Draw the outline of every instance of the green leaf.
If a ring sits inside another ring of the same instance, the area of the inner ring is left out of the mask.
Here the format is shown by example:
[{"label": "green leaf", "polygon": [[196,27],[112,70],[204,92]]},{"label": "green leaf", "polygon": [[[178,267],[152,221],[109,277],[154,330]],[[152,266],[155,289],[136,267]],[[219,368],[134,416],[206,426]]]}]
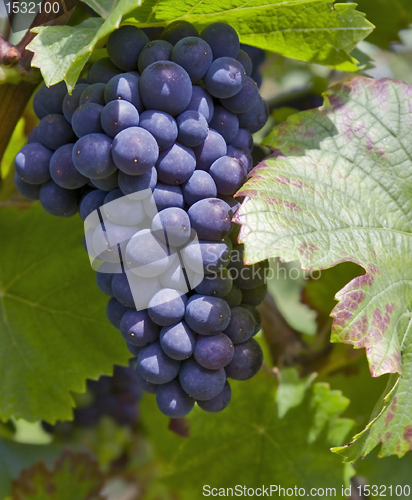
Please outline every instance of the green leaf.
[{"label": "green leaf", "polygon": [[39,462],[29,469],[22,471],[19,477],[13,481],[12,490],[12,496],[13,500],[65,500],[79,499],[86,500],[103,500],[103,497],[98,494],[103,486],[103,476],[99,469],[98,463],[89,455],[85,453],[73,453],[67,450],[65,450],[55,463],[53,468],[50,471],[43,462]]},{"label": "green leaf", "polygon": [[[166,462],[164,466],[164,481],[186,498],[198,498],[201,485],[223,488],[234,487],[239,484],[249,487],[260,487],[264,485],[279,484],[286,488],[296,486],[306,488],[323,486],[341,488],[344,469],[339,459],[328,451],[328,445],[336,439],[335,431],[341,424],[340,419],[327,421],[327,415],[341,408],[342,397],[335,391],[330,391],[325,384],[315,384],[313,388],[309,388],[301,405],[291,409],[282,420],[277,417],[275,402],[275,378],[261,371],[256,377],[245,382],[232,382],[232,400],[227,409],[218,414],[208,414],[196,407],[188,419],[190,426],[190,438],[180,438],[167,432],[168,419],[155,412],[149,412],[147,402],[142,411],[142,422],[159,457]],[[349,428],[339,428],[339,441],[344,438]],[[314,428],[317,439],[310,443],[310,434]]]},{"label": "green leaf", "polygon": [[[319,109],[293,115],[283,124],[273,130],[263,143],[274,150],[274,154],[256,167],[252,178],[240,192],[248,197],[236,215],[237,222],[244,224],[240,237],[246,242],[246,257],[250,263],[272,256],[290,260],[299,259],[305,269],[325,269],[345,261],[354,262],[363,267],[367,273],[354,279],[337,294],[338,303],[333,310],[332,341],[352,344],[356,349],[365,347],[372,375],[377,376],[387,373],[399,373],[404,377],[397,387],[397,404],[390,411],[390,400],[383,407],[382,417],[388,424],[385,430],[391,437],[382,449],[382,454],[404,454],[411,446],[412,342],[410,305],[412,298],[408,271],[412,260],[412,145],[412,94],[410,85],[397,81],[356,78],[345,84],[334,87],[325,94],[325,105]],[[373,432],[374,445],[386,438],[380,433]]]},{"label": "green leaf", "polygon": [[[123,16],[140,4],[140,0],[119,0],[105,20],[101,18],[90,18],[75,26],[44,26],[33,28],[33,31],[38,34],[26,48],[34,53],[32,66],[40,68],[43,77],[46,85],[52,85],[64,80],[70,93],[73,88],[92,52],[110,33],[119,27]],[[107,3],[103,3],[102,9],[107,8]]]},{"label": "green leaf", "polygon": [[408,28],[408,26],[412,21],[412,3],[408,0],[357,0],[358,9],[366,14],[368,18],[376,27],[374,31],[369,35],[367,41],[375,44],[385,49],[389,47],[391,43],[399,41],[398,34],[400,30]]},{"label": "green leaf", "polygon": [[195,0],[145,0],[142,5],[134,0],[119,0],[115,6],[108,0],[102,3],[95,0],[88,0],[88,5],[98,12],[103,18],[90,18],[75,26],[46,26],[36,27],[32,31],[38,34],[27,48],[34,53],[32,65],[39,68],[47,85],[52,85],[64,79],[70,92],[94,49],[114,30],[118,28],[123,16],[123,22],[144,27],[164,26],[175,20],[182,19],[192,22],[200,29],[213,22],[223,21],[232,25],[238,32],[242,42],[276,52],[286,56],[306,61],[323,64],[345,71],[358,71],[357,60],[350,54],[359,42],[371,32],[372,26],[363,15],[355,10],[356,4],[334,4],[328,0],[292,0],[287,2],[280,0],[272,0],[268,3],[261,0],[256,0],[247,4],[238,0],[232,0],[219,4],[212,0],[206,0],[199,3]]},{"label": "green leaf", "polygon": [[113,364],[126,364],[129,356],[121,336],[105,319],[105,308],[106,298],[97,289],[87,255],[82,246],[82,223],[79,218],[59,219],[46,214],[39,205],[20,213],[13,209],[0,210],[0,240],[2,244],[2,255],[0,261],[0,363],[2,367],[0,378],[0,418],[6,421],[11,415],[31,421],[42,419],[52,422],[73,418],[71,409],[74,404],[70,391],[85,392],[85,378],[97,378],[102,374],[112,374]]},{"label": "green leaf", "polygon": [[141,7],[125,17],[124,21],[130,23],[138,23],[140,27],[163,26],[174,20],[181,19],[191,22],[200,30],[212,22],[224,22],[233,26],[240,36],[242,42],[304,61],[320,63],[346,71],[357,71],[356,60],[350,54],[357,44],[370,33],[373,27],[356,9],[356,4],[335,4],[327,0],[273,0],[269,1],[255,0],[248,2],[233,0],[218,3],[212,0],[199,1],[195,0],[145,0]]},{"label": "green leaf", "polygon": [[286,368],[278,372],[279,384],[276,394],[276,402],[278,410],[278,416],[280,419],[284,417],[289,409],[299,406],[302,402],[305,396],[307,390],[312,384],[317,375],[315,372],[305,378],[300,379],[299,374],[295,368]]}]

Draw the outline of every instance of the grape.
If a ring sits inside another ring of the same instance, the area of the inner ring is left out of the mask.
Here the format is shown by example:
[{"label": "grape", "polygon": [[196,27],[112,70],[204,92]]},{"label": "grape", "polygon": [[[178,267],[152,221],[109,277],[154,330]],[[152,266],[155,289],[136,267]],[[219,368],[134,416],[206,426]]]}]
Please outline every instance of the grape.
[{"label": "grape", "polygon": [[107,317],[109,321],[115,328],[119,329],[121,320],[126,311],[131,310],[126,306],[125,306],[119,302],[116,298],[113,297],[109,299],[106,310]]},{"label": "grape", "polygon": [[[244,113],[251,109],[260,99],[259,89],[255,81],[246,75],[242,89],[235,95],[231,97],[224,99],[220,99],[223,106],[233,113]],[[215,126],[212,123],[211,126]]]},{"label": "grape", "polygon": [[137,193],[144,190],[149,189],[153,190],[156,185],[157,181],[157,172],[154,166],[152,168],[143,174],[136,176],[131,176],[119,170],[118,176],[118,180],[119,186],[122,191],[123,195],[130,195],[136,192],[133,198],[137,199],[135,196],[139,196]]},{"label": "grape", "polygon": [[209,412],[219,412],[225,409],[229,405],[231,398],[231,388],[227,380],[224,387],[220,393],[212,399],[205,401],[197,401],[198,406],[203,410]]},{"label": "grape", "polygon": [[246,76],[250,76],[253,70],[253,63],[251,59],[247,53],[244,50],[240,49],[236,55],[236,59],[241,63],[245,70]]},{"label": "grape", "polygon": [[160,385],[156,393],[156,402],[161,412],[171,418],[181,418],[187,415],[193,408],[195,402],[182,388],[180,384],[177,380],[173,380],[165,384]]},{"label": "grape", "polygon": [[216,130],[225,140],[228,143],[235,138],[237,133],[239,129],[239,122],[237,116],[229,111],[223,107],[217,105],[212,119],[210,122],[210,127]]},{"label": "grape", "polygon": [[210,240],[214,240],[218,241],[222,239],[229,233],[231,226],[231,210],[228,204],[217,198],[208,198],[195,203],[189,208],[188,213],[191,223],[192,228],[196,231],[199,239]]},{"label": "grape", "polygon": [[265,282],[268,263],[267,261],[260,262],[252,265],[243,265],[243,249],[240,245],[232,250],[231,261],[228,267],[231,271],[234,283],[242,289],[253,289]]},{"label": "grape", "polygon": [[213,58],[215,59],[223,57],[236,57],[239,51],[240,45],[239,38],[235,30],[229,25],[221,22],[217,22],[209,25],[202,31],[201,36],[209,45],[213,53]]},{"label": "grape", "polygon": [[67,121],[71,123],[72,118],[73,114],[80,104],[80,97],[85,89],[90,85],[87,84],[76,84],[71,95],[67,92],[64,98],[62,106],[63,114]]},{"label": "grape", "polygon": [[149,39],[145,33],[140,29],[133,26],[123,26],[110,34],[106,45],[109,57],[115,65],[125,71],[129,71],[136,68],[139,55],[144,46],[149,43]]},{"label": "grape", "polygon": [[76,189],[82,187],[87,183],[88,179],[77,171],[73,163],[72,158],[72,152],[74,145],[72,144],[66,144],[55,151],[50,160],[50,174],[55,183],[64,188],[69,189]]},{"label": "grape", "polygon": [[137,371],[145,380],[154,384],[164,384],[171,381],[178,375],[181,364],[181,361],[174,360],[167,356],[162,349],[159,341],[156,341],[144,347],[143,347],[138,356],[137,361]]},{"label": "grape", "polygon": [[105,191],[109,191],[114,190],[119,187],[118,180],[118,172],[117,169],[114,173],[102,179],[94,179],[90,181],[92,185],[99,189]]},{"label": "grape", "polygon": [[27,144],[36,142],[40,142],[39,131],[38,133],[38,128],[36,125],[30,132],[27,139]]},{"label": "grape", "polygon": [[140,175],[150,170],[155,164],[159,155],[158,146],[153,136],[146,130],[140,127],[130,127],[118,133],[113,141],[112,153],[114,162],[119,169],[125,173],[131,175]]},{"label": "grape", "polygon": [[253,148],[253,138],[251,133],[247,130],[243,128],[239,128],[238,132],[235,137],[235,138],[230,141],[230,145],[238,148],[242,148],[248,150],[246,151],[251,152]]},{"label": "grape", "polygon": [[[138,346],[131,344],[127,342],[126,341],[126,346],[131,354],[136,357],[137,357],[142,348],[142,346]],[[138,376],[137,378],[139,378]]]},{"label": "grape", "polygon": [[189,327],[197,333],[204,335],[214,335],[225,330],[230,321],[230,309],[226,302],[221,298],[206,296],[195,294],[188,301],[186,305],[185,320]]},{"label": "grape", "polygon": [[246,128],[249,132],[254,133],[260,130],[265,124],[268,118],[269,110],[266,102],[260,97],[260,99],[256,100],[254,105],[246,112],[238,115],[240,127]]},{"label": "grape", "polygon": [[234,346],[230,338],[223,333],[219,333],[212,336],[199,336],[197,340],[194,352],[194,359],[203,367],[212,370],[217,370],[224,367],[232,360],[234,353]]},{"label": "grape", "polygon": [[146,310],[130,310],[125,313],[122,318],[120,324],[120,331],[123,337],[129,344],[141,346],[154,342],[159,338],[160,331],[160,327],[151,320]]},{"label": "grape", "polygon": [[48,181],[50,178],[49,163],[53,153],[52,151],[40,143],[35,142],[26,145],[20,150],[16,157],[14,162],[16,171],[23,181],[29,184],[41,184]]},{"label": "grape", "polygon": [[157,324],[161,326],[170,326],[182,320],[184,316],[185,312],[186,297],[181,295],[179,292],[173,289],[169,289],[165,288],[160,290],[150,299],[148,309],[150,318]]},{"label": "grape", "polygon": [[147,110],[140,115],[140,126],[148,131],[153,135],[157,142],[160,150],[161,151],[170,147],[174,144],[178,134],[178,128],[175,119],[170,115],[161,111],[151,110]]},{"label": "grape", "polygon": [[[255,323],[255,328],[253,336],[254,335],[255,335],[261,330],[262,326],[262,319],[261,315],[257,309],[257,308],[249,304],[243,303],[242,301],[241,306],[249,311],[252,315],[254,319]],[[242,290],[242,294],[243,296],[243,292]]]},{"label": "grape", "polygon": [[101,190],[97,189],[88,193],[81,199],[79,208],[79,212],[80,216],[83,221],[95,210],[102,206],[104,202],[104,199],[107,193]]},{"label": "grape", "polygon": [[190,102],[184,111],[190,110],[197,111],[203,115],[209,123],[212,118],[214,111],[214,105],[213,100],[209,93],[199,86],[195,85],[192,88],[192,96]]},{"label": "grape", "polygon": [[[230,250],[225,242],[205,241],[200,239],[199,246],[204,270],[206,274],[213,274],[218,272],[227,266],[228,266],[230,259]],[[190,253],[191,247],[187,247],[182,251],[188,261],[189,266],[193,259]]]},{"label": "grape", "polygon": [[49,214],[61,217],[70,217],[76,214],[78,209],[79,191],[77,190],[71,190],[65,189],[56,184],[53,180],[50,180],[42,185],[39,192],[39,199],[42,206]]},{"label": "grape", "polygon": [[38,126],[39,133],[39,137],[41,137],[41,142],[50,149],[55,150],[68,143],[75,141],[75,136],[70,125],[62,114],[50,114],[42,118]]},{"label": "grape", "polygon": [[123,195],[122,191],[119,189],[115,189],[108,194],[105,199],[105,204],[102,209],[102,211],[109,221],[113,222],[113,223],[125,226],[137,226],[145,219],[146,215],[142,202],[136,199],[132,196],[127,197]]},{"label": "grape", "polygon": [[165,183],[172,184],[181,184],[190,178],[196,167],[196,157],[191,149],[176,142],[174,145],[160,152],[156,165],[158,177],[159,180]]},{"label": "grape", "polygon": [[220,156],[226,155],[227,149],[226,143],[223,137],[219,133],[212,129],[209,129],[208,134],[204,142],[200,145],[193,148],[196,158],[196,168],[199,170],[203,170],[208,171],[213,162],[217,160]]},{"label": "grape", "polygon": [[215,198],[217,195],[217,190],[216,185],[213,179],[210,174],[202,170],[195,170],[190,178],[183,184],[182,189],[184,199],[187,204],[191,205],[202,199],[209,198]]},{"label": "grape", "polygon": [[[136,369],[135,375],[136,377],[136,381],[140,389],[150,394],[156,394],[157,391],[159,386],[158,384],[154,384],[145,380]],[[141,349],[139,347],[139,353]]]},{"label": "grape", "polygon": [[191,110],[185,111],[177,117],[178,133],[178,140],[186,146],[191,147],[197,146],[204,142],[208,134],[209,127],[206,118],[199,112]]},{"label": "grape", "polygon": [[158,211],[162,210],[169,207],[173,207],[184,208],[184,201],[181,187],[178,185],[171,185],[158,182],[155,187],[153,191],[153,197],[157,207]]},{"label": "grape", "polygon": [[95,83],[86,87],[80,96],[79,105],[83,105],[89,103],[93,103],[98,104],[104,106],[105,104],[104,94],[106,86],[104,83]]},{"label": "grape", "polygon": [[152,225],[152,231],[155,233],[156,237],[165,243],[169,246],[179,247],[185,245],[191,237],[191,229],[189,217],[185,211],[176,207],[170,207],[161,211],[153,218]]},{"label": "grape", "polygon": [[261,64],[262,64],[265,58],[265,51],[261,49],[256,47],[243,44],[240,45],[241,50],[245,51],[249,56],[252,61],[253,65],[255,69]]},{"label": "grape", "polygon": [[179,375],[179,381],[184,391],[196,400],[209,400],[216,396],[222,391],[226,381],[225,370],[222,368],[215,370],[210,370],[203,367],[196,362],[192,357],[182,363]]},{"label": "grape", "polygon": [[189,76],[185,70],[174,62],[168,61],[158,61],[148,66],[143,72],[140,79],[139,84],[140,91],[143,102],[146,108],[163,111],[173,116],[180,114],[186,108],[190,101],[192,94],[192,84]]},{"label": "grape", "polygon": [[138,68],[140,73],[142,73],[146,67],[155,62],[160,61],[165,61],[170,59],[171,52],[174,46],[168,42],[164,40],[153,40],[144,47],[140,53],[138,60]]},{"label": "grape", "polygon": [[228,98],[234,96],[242,89],[246,75],[243,66],[235,59],[228,57],[221,57],[221,58],[214,60],[205,76],[204,82],[206,90],[214,97],[223,98]]},{"label": "grape", "polygon": [[101,113],[104,108],[100,105],[95,103],[86,103],[88,104],[81,105],[74,113],[72,117],[72,126],[75,133],[79,138],[93,133],[103,133],[103,129],[101,125]]},{"label": "grape", "polygon": [[133,235],[136,231],[136,227],[119,225],[107,220],[104,223],[104,228],[98,226],[94,231],[91,241],[92,249],[89,251],[94,257],[98,256],[100,260],[104,260],[107,262],[117,264],[119,261],[119,248],[122,252],[126,246],[127,242]]},{"label": "grape", "polygon": [[245,149],[231,145],[230,144],[227,148],[227,156],[231,157],[236,158],[241,161],[241,162],[244,166],[245,167],[247,172],[249,173],[253,167],[253,160],[251,154]]},{"label": "grape", "polygon": [[26,182],[19,176],[16,171],[14,174],[14,183],[18,192],[24,197],[30,200],[39,200],[39,195],[40,185],[30,184]]},{"label": "grape", "polygon": [[254,70],[251,75],[251,77],[256,83],[259,89],[261,89],[260,88],[262,84],[263,80],[262,76],[260,72],[256,70]]},{"label": "grape", "polygon": [[73,149],[73,162],[77,170],[83,175],[92,179],[103,179],[116,172],[116,166],[112,158],[112,140],[104,134],[94,133],[81,137],[76,143]]},{"label": "grape", "polygon": [[231,289],[224,297],[222,297],[228,304],[231,308],[238,306],[242,303],[242,290],[235,285],[233,283]]},{"label": "grape", "polygon": [[143,277],[151,277],[158,276],[170,266],[176,257],[176,254],[170,255],[167,247],[164,243],[157,239],[153,233],[148,229],[143,229],[134,235],[127,244],[125,254],[125,259],[128,267],[136,274]]},{"label": "grape", "polygon": [[247,171],[243,163],[236,158],[228,156],[223,156],[216,160],[210,167],[209,172],[216,184],[218,193],[224,195],[234,195],[246,180],[247,175]]},{"label": "grape", "polygon": [[162,327],[160,334],[160,343],[164,351],[170,358],[178,360],[183,360],[188,358],[192,355],[195,348],[196,340],[196,335],[188,326],[184,321],[168,326]]},{"label": "grape", "polygon": [[208,43],[196,36],[189,36],[178,41],[173,48],[171,55],[171,60],[178,64],[186,70],[190,77],[192,82],[196,83],[204,77],[212,62],[213,58],[212,51]]},{"label": "grape", "polygon": [[231,339],[234,344],[239,344],[246,341],[253,336],[256,324],[252,315],[248,310],[242,307],[238,306],[231,309],[231,317],[230,322],[228,326],[223,332]]},{"label": "grape", "polygon": [[199,36],[197,29],[190,23],[186,21],[174,21],[165,28],[161,36],[162,39],[167,41],[173,45],[174,45],[180,40],[186,37],[194,37]]},{"label": "grape", "polygon": [[232,279],[229,271],[225,267],[219,271],[215,273],[205,275],[201,283],[195,287],[195,291],[199,294],[206,295],[223,298],[229,293],[232,287]]},{"label": "grape", "polygon": [[149,28],[143,28],[141,29],[145,32],[151,42],[152,41],[161,38],[162,33],[164,28],[162,27],[153,27]]},{"label": "grape", "polygon": [[139,124],[139,114],[137,110],[130,102],[123,100],[119,100],[115,101],[110,101],[103,109],[101,113],[101,123],[104,130],[109,137],[114,137],[123,130],[130,127],[137,127]]},{"label": "grape", "polygon": [[49,114],[58,114],[62,113],[63,100],[67,92],[67,88],[65,83],[63,81],[55,85],[48,87],[44,84],[43,84],[34,96],[33,101],[33,108],[36,115],[40,120]]},{"label": "grape", "polygon": [[263,354],[258,342],[252,338],[245,342],[234,346],[234,355],[232,360],[225,368],[227,377],[236,380],[246,380],[252,378],[258,372],[262,365],[263,361]]},{"label": "grape", "polygon": [[259,305],[265,298],[267,294],[267,284],[263,283],[257,287],[252,289],[243,290],[242,292],[243,302],[250,305],[255,306]]},{"label": "grape", "polygon": [[105,102],[107,103],[121,99],[131,103],[138,111],[140,113],[142,113],[144,109],[139,89],[139,78],[137,73],[126,73],[117,75],[110,79],[106,86],[104,93]]},{"label": "grape", "polygon": [[99,83],[108,83],[110,79],[117,75],[121,73],[121,70],[114,65],[108,57],[102,58],[95,62],[91,67],[88,74],[88,81],[90,84]]},{"label": "grape", "polygon": [[[118,273],[113,275],[112,282],[112,291],[115,298],[122,304],[130,308],[135,308],[135,304],[132,292],[127,275],[124,273]],[[133,343],[130,335],[128,338],[124,337],[128,342]]]},{"label": "grape", "polygon": [[112,282],[113,275],[112,273],[108,273],[102,272],[97,271],[95,277],[98,288],[106,295],[110,297],[113,297]]}]

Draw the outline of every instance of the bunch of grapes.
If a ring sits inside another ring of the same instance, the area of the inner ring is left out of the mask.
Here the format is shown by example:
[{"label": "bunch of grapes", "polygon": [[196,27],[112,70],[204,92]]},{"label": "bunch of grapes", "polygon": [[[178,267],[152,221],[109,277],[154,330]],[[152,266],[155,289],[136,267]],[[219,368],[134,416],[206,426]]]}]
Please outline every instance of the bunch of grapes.
[{"label": "bunch of grapes", "polygon": [[51,433],[66,435],[70,435],[75,427],[81,427],[83,428],[94,427],[105,414],[114,419],[119,425],[131,427],[135,425],[139,415],[139,410],[138,403],[141,397],[141,391],[136,379],[134,369],[132,368],[115,365],[114,367],[113,376],[102,376],[97,380],[87,380],[87,387],[88,394],[92,399],[74,410],[74,418],[73,422],[60,422],[53,426],[44,422],[42,423],[45,430]]},{"label": "bunch of grapes", "polygon": [[[243,184],[252,168],[253,134],[263,127],[268,117],[268,109],[259,92],[260,75],[257,68],[262,60],[262,52],[252,47],[241,49],[237,32],[225,23],[213,23],[200,33],[189,22],[177,21],[164,28],[160,39],[150,40],[144,31],[133,26],[124,26],[112,33],[107,42],[108,56],[92,64],[86,80],[80,78],[70,96],[62,83],[49,88],[43,85],[34,97],[33,105],[40,122],[30,135],[28,144],[17,154],[15,184],[21,194],[30,199],[38,199],[45,210],[55,216],[70,217],[78,211],[93,232],[97,225],[90,223],[91,215],[98,213],[97,222],[116,235],[117,244],[90,239],[101,259],[110,263],[114,255],[121,260],[120,272],[109,272],[102,266],[96,274],[97,285],[109,298],[107,315],[110,322],[119,329],[136,361],[136,377],[140,388],[155,395],[159,409],[170,418],[188,415],[196,402],[204,411],[219,412],[229,404],[232,392],[227,379],[245,380],[255,375],[262,365],[262,349],[253,337],[260,329],[261,319],[256,307],[266,296],[265,274],[267,261],[251,266],[244,265],[243,248],[237,241],[239,227],[231,222],[240,202],[232,197]],[[188,285],[192,244],[188,242],[195,232],[204,273],[192,291]],[[146,303],[137,305],[126,269],[136,274]],[[101,214],[112,202],[118,202],[122,220],[113,220],[106,209],[107,220],[103,222]],[[172,246],[186,253],[188,268],[171,254]],[[156,213],[138,197],[147,190],[156,208]],[[136,225],[150,216],[151,228],[139,231]]]}]

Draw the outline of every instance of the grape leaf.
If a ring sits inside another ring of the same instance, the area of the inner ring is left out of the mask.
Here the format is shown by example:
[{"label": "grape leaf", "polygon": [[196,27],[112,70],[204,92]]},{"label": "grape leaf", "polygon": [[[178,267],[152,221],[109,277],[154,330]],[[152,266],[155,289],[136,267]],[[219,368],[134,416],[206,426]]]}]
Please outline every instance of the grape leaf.
[{"label": "grape leaf", "polygon": [[305,269],[325,269],[345,261],[354,262],[363,267],[367,273],[354,279],[335,295],[339,301],[333,310],[332,341],[351,344],[356,348],[365,348],[372,376],[388,373],[402,374],[402,378],[379,409],[377,419],[383,419],[386,433],[364,431],[372,439],[362,451],[352,445],[346,448],[347,459],[354,460],[382,441],[381,455],[395,454],[402,456],[412,445],[412,370],[411,295],[409,274],[412,257],[412,85],[387,79],[377,80],[356,78],[325,93],[325,105],[319,109],[293,115],[283,124],[273,130],[263,142],[275,152],[255,168],[252,177],[239,194],[247,197],[236,216],[236,222],[243,224],[240,237],[246,244],[245,254],[248,261],[255,262],[270,256],[291,260],[299,259]]},{"label": "grape leaf", "polygon": [[392,0],[388,2],[387,0],[357,0],[358,10],[367,14],[368,19],[376,26],[374,31],[368,36],[367,41],[375,44],[385,49],[389,47],[391,43],[399,41],[398,34],[400,30],[408,28],[408,26],[412,21],[412,3],[408,0]]},{"label": "grape leaf", "polygon": [[53,468],[50,471],[43,462],[38,462],[29,469],[23,470],[17,479],[14,480],[12,486],[12,496],[13,500],[42,500],[46,498],[49,500],[69,500],[73,499],[92,500],[104,500],[99,492],[103,485],[103,476],[99,469],[98,463],[89,455],[85,453],[76,453],[66,450],[61,455],[55,463]]},{"label": "grape leaf", "polygon": [[230,382],[232,387],[232,400],[227,409],[218,414],[208,414],[196,407],[187,419],[190,425],[190,438],[180,438],[167,433],[168,420],[149,405],[154,404],[154,398],[146,397],[142,404],[142,424],[161,460],[165,462],[163,480],[185,498],[196,498],[200,496],[201,485],[223,488],[234,487],[239,484],[251,487],[274,484],[280,484],[284,487],[332,487],[341,488],[344,468],[338,457],[329,453],[326,445],[343,440],[354,422],[337,417],[349,402],[337,391],[331,391],[327,385],[322,383],[308,387],[304,400],[300,406],[290,409],[284,418],[278,419],[275,402],[275,377],[261,371],[256,377],[245,382]]},{"label": "grape leaf", "polygon": [[26,48],[34,53],[31,66],[39,67],[46,85],[52,85],[64,80],[70,92],[73,88],[94,48],[112,32],[119,27],[123,15],[140,5],[140,0],[119,0],[109,13],[107,19],[97,18],[90,18],[75,26],[42,26],[31,29],[38,34]]},{"label": "grape leaf", "polygon": [[73,418],[71,409],[74,404],[70,391],[84,392],[86,378],[96,378],[103,373],[112,374],[113,364],[126,364],[129,356],[121,336],[105,319],[105,308],[106,298],[99,291],[94,281],[94,275],[82,245],[82,223],[77,217],[64,220],[47,215],[38,205],[27,211],[18,213],[15,209],[4,209],[0,211],[0,237],[2,252],[0,263],[0,381],[0,418],[6,420],[12,415],[31,421],[42,419],[52,422]]},{"label": "grape leaf", "polygon": [[373,26],[365,19],[364,15],[355,10],[355,4],[334,4],[327,0],[294,0],[290,1],[272,0],[268,3],[261,0],[255,0],[251,3],[237,0],[231,0],[223,3],[212,0],[146,0],[142,3],[131,0],[121,0],[111,5],[109,0],[102,3],[88,0],[88,4],[105,18],[90,18],[75,26],[46,26],[36,27],[32,31],[38,34],[26,48],[34,53],[32,65],[39,68],[47,85],[52,85],[64,79],[71,90],[95,47],[100,43],[115,29],[119,27],[122,17],[125,23],[148,27],[164,26],[177,19],[184,19],[194,23],[200,29],[213,22],[223,21],[231,24],[238,32],[242,42],[280,53],[284,55],[306,61],[321,63],[345,71],[358,71],[357,60],[350,54],[359,42],[371,32]]},{"label": "grape leaf", "polygon": [[370,33],[373,27],[364,16],[355,10],[357,4],[335,4],[327,0],[295,0],[289,1],[277,0],[248,2],[236,0],[228,0],[224,2],[217,2],[213,0],[161,0],[145,0],[140,8],[125,16],[124,22],[139,23],[139,27],[163,26],[172,21],[182,19],[190,22],[200,29],[213,22],[224,22],[233,26],[240,36],[241,42],[279,53],[285,56],[316,63],[324,64],[346,71],[357,71],[357,60],[349,54],[361,40]]},{"label": "grape leaf", "polygon": [[23,468],[30,467],[40,460],[44,461],[48,464],[52,463],[62,451],[61,447],[54,444],[46,446],[40,445],[33,445],[18,443],[8,439],[0,439],[0,498],[5,499],[10,493],[12,480],[18,477]]}]

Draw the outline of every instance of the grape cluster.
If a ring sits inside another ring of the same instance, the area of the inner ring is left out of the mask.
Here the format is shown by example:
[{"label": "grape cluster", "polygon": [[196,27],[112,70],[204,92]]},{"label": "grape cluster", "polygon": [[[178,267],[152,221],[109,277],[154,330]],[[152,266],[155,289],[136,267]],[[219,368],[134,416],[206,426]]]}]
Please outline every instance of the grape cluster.
[{"label": "grape cluster", "polygon": [[99,420],[106,415],[114,419],[119,425],[131,427],[135,425],[139,415],[139,408],[138,403],[141,398],[141,391],[135,377],[135,372],[133,368],[118,366],[114,366],[113,376],[102,376],[97,380],[87,380],[87,397],[92,398],[74,410],[74,419],[70,422],[59,422],[54,426],[43,422],[43,426],[45,430],[51,433],[69,435],[73,431],[75,427],[84,428],[93,427],[98,424]]},{"label": "grape cluster", "polygon": [[[124,266],[118,272],[97,271],[96,282],[101,291],[110,297],[107,307],[108,320],[120,331],[136,361],[137,382],[144,391],[155,394],[160,411],[171,417],[181,417],[190,412],[196,402],[204,411],[222,411],[230,401],[231,391],[228,379],[245,380],[256,374],[264,358],[259,345],[253,337],[260,329],[261,319],[256,307],[266,295],[265,273],[267,261],[249,267],[244,264],[243,245],[237,244],[238,228],[231,220],[240,203],[232,197],[245,181],[252,166],[253,133],[264,127],[269,109],[259,93],[260,75],[257,67],[262,61],[262,50],[241,45],[236,30],[224,23],[212,23],[200,33],[189,22],[177,21],[164,28],[160,39],[150,40],[144,31],[133,26],[124,26],[112,33],[107,42],[107,56],[92,64],[86,80],[80,78],[70,96],[62,83],[49,88],[43,86],[34,97],[33,105],[40,122],[30,135],[28,143],[16,156],[15,186],[27,199],[38,199],[45,210],[53,215],[68,217],[78,212],[87,223],[92,214],[116,201],[121,202],[122,221],[106,220],[104,224],[123,243],[113,247],[103,240],[100,258],[110,263],[114,254],[123,256],[122,265],[137,271],[145,296],[152,295],[144,306],[137,307]],[[169,257],[171,247],[183,247],[190,262],[190,236],[194,231],[198,238],[204,274],[193,290],[187,288],[187,269]],[[158,210],[155,214],[135,195],[148,190]],[[136,232],[136,223],[151,216],[151,229]]]}]

